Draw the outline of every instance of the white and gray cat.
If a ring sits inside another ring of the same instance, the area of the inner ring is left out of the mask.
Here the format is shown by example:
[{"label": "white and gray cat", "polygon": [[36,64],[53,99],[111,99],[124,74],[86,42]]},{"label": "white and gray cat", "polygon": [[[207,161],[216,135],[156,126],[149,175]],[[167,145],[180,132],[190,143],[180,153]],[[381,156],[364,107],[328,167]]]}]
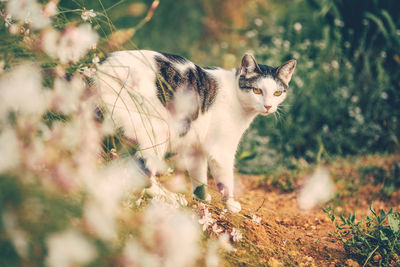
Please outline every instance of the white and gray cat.
[{"label": "white and gray cat", "polygon": [[227,207],[236,213],[242,209],[240,203],[234,200],[234,168],[235,152],[243,134],[257,115],[268,115],[275,112],[287,95],[288,85],[296,65],[296,60],[291,60],[279,67],[274,67],[258,64],[253,56],[245,53],[239,68],[229,70],[218,68],[202,68],[179,56],[143,50],[114,52],[99,68],[97,73],[102,100],[116,123],[123,128],[126,137],[136,141],[140,146],[140,155],[145,161],[149,174],[153,177],[160,172],[160,164],[167,152],[176,152],[192,180],[192,189],[195,195],[202,199],[210,200],[210,196],[207,192],[207,172],[208,166],[219,190],[225,198]]}]

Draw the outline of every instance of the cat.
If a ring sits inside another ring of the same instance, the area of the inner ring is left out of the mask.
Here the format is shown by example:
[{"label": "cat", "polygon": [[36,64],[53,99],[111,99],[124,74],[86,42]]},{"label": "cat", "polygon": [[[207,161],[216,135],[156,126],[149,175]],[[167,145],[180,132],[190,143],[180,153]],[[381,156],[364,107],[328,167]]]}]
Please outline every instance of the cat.
[{"label": "cat", "polygon": [[238,68],[228,70],[220,68],[203,68],[180,56],[144,50],[114,52],[98,68],[97,74],[101,98],[116,124],[123,127],[126,137],[137,142],[140,146],[140,155],[144,160],[150,176],[154,177],[160,170],[160,163],[167,152],[176,152],[186,170],[191,178],[193,195],[210,202],[210,196],[207,191],[207,169],[209,168],[220,192],[226,201],[227,208],[235,213],[241,211],[241,204],[234,199],[234,163],[236,150],[243,134],[256,116],[260,114],[265,116],[274,113],[287,96],[289,82],[296,66],[296,61],[292,59],[279,67],[275,67],[259,64],[251,54],[244,55]]}]

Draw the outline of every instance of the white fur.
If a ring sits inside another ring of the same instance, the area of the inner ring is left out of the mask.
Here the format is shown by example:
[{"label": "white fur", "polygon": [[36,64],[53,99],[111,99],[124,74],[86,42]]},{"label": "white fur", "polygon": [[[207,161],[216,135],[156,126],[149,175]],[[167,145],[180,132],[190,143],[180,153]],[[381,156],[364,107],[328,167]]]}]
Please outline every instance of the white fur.
[{"label": "white fur", "polygon": [[[155,84],[156,77],[155,72],[156,68],[153,57],[161,54],[151,51],[123,51],[112,54],[109,59],[98,68],[98,81],[102,97],[117,125],[124,127],[126,135],[137,140],[141,148],[140,154],[146,159],[146,164],[153,175],[160,171],[158,162],[160,162],[167,151],[177,151],[192,180],[193,189],[202,184],[207,184],[207,167],[208,165],[216,182],[226,185],[228,201],[226,206],[236,212],[240,211],[240,204],[234,200],[234,174],[233,170],[235,154],[238,144],[243,134],[257,114],[269,114],[276,111],[278,106],[286,96],[284,92],[279,98],[272,94],[279,88],[274,80],[266,78],[260,81],[258,85],[263,91],[263,95],[257,95],[252,92],[239,89],[238,84],[238,79],[235,75],[235,70],[226,70],[220,69],[207,71],[217,82],[219,88],[215,101],[207,111],[192,122],[189,132],[184,137],[179,137],[179,131],[174,125],[174,119],[156,96],[157,90]],[[179,64],[175,67],[182,71],[194,67],[194,63]],[[268,113],[265,106],[271,106]]]}]

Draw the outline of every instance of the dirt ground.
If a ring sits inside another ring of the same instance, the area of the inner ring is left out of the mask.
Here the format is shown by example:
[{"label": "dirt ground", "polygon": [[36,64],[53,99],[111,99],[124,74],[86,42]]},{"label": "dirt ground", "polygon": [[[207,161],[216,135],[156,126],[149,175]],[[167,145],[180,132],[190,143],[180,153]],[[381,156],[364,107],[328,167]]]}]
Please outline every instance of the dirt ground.
[{"label": "dirt ground", "polygon": [[[263,176],[238,175],[238,181],[240,189],[239,200],[242,206],[242,211],[238,214],[227,213],[224,217],[218,216],[224,208],[218,196],[215,184],[210,180],[210,190],[214,200],[208,207],[217,219],[217,224],[226,230],[230,230],[234,227],[240,230],[243,234],[242,240],[233,244],[237,251],[226,254],[223,266],[363,266],[346,253],[341,243],[329,234],[334,234],[334,225],[323,210],[321,205],[310,211],[303,211],[298,208],[296,191],[285,193],[275,187],[262,185]],[[356,218],[360,219],[369,213],[369,206],[373,200],[375,210],[383,209],[387,210],[391,207],[398,211],[400,207],[400,191],[395,192],[391,198],[382,199],[373,193],[381,190],[380,185],[372,185],[364,184],[359,186],[350,193],[344,193],[347,189],[341,185],[341,179],[335,181],[336,190],[343,193],[336,197],[336,203],[331,203],[337,213],[356,212]],[[337,166],[331,166],[331,172],[339,171],[341,173],[346,172],[346,168],[342,163]],[[253,214],[261,218],[261,222],[257,223],[252,220]],[[350,166],[348,171],[350,172],[354,169]]]}]

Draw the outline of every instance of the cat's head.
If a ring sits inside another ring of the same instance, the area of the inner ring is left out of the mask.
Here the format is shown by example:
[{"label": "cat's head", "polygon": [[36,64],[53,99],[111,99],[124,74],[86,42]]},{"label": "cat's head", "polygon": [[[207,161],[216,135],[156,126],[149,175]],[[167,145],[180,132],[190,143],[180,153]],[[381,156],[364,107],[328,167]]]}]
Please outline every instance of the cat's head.
[{"label": "cat's head", "polygon": [[242,60],[240,68],[238,70],[238,79],[239,97],[243,107],[250,112],[255,112],[266,116],[277,111],[279,105],[283,102],[287,95],[288,87],[290,81],[296,65],[296,60],[290,60],[279,67],[271,67],[266,65],[258,64],[253,56],[249,54],[245,54]]}]

